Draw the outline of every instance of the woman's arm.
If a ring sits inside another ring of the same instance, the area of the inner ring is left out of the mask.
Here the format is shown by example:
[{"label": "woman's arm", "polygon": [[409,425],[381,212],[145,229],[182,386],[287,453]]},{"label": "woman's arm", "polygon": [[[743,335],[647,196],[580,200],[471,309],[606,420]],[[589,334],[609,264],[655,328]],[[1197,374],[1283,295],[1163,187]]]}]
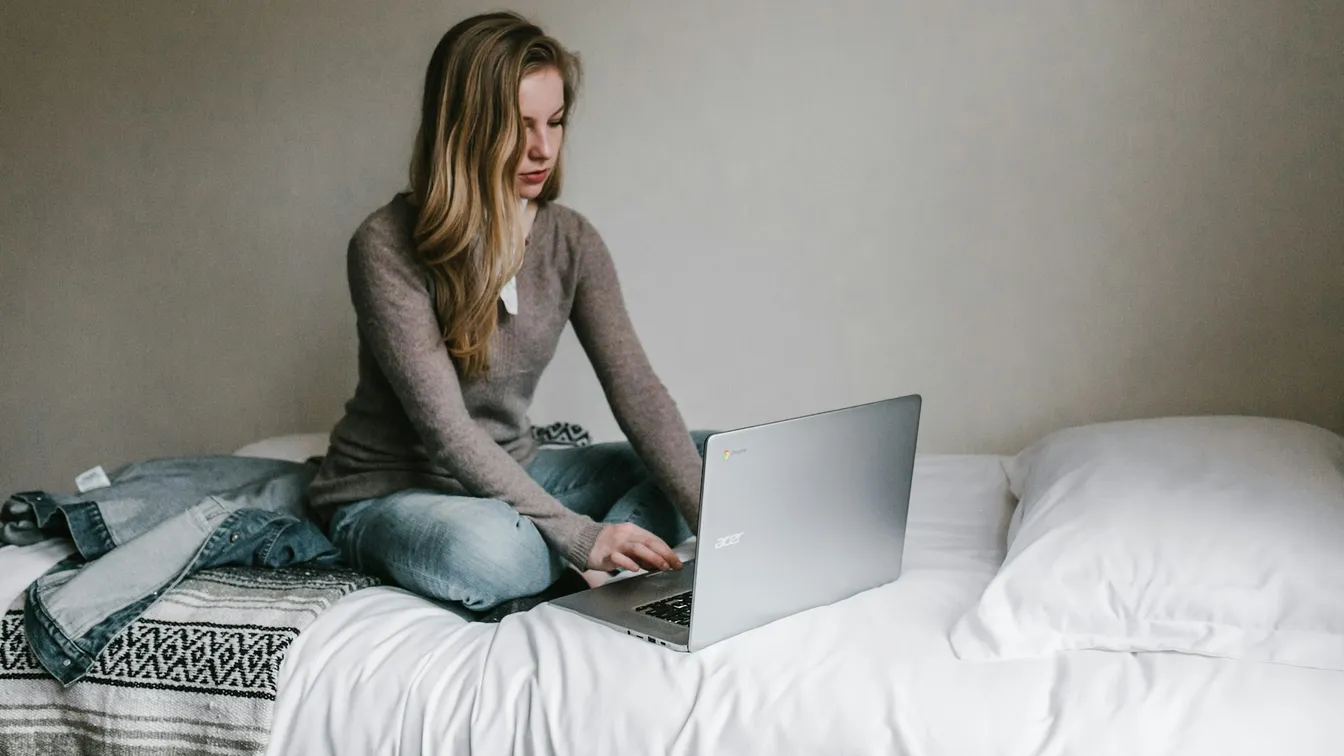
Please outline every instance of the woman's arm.
[{"label": "woman's arm", "polygon": [[686,519],[692,530],[697,532],[702,463],[685,422],[668,391],[655,374],[630,321],[610,253],[593,226],[582,219],[577,241],[580,268],[571,318],[576,333],[595,370],[617,422],[662,489]]},{"label": "woman's arm", "polygon": [[452,474],[472,495],[505,501],[536,524],[543,536],[574,565],[585,570],[602,525],[565,507],[532,480],[525,470],[476,423],[465,406],[456,369],[442,341],[431,295],[423,273],[404,249],[407,242],[398,229],[365,227],[351,241],[347,259],[349,280],[360,333],[373,354],[432,459]]}]

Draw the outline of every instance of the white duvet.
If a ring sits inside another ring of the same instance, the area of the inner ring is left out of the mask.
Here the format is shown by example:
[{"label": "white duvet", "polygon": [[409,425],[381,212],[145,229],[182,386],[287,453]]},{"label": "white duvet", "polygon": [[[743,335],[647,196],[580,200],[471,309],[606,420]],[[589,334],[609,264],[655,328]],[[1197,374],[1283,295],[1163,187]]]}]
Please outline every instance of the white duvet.
[{"label": "white duvet", "polygon": [[[1016,662],[965,662],[955,659],[946,640],[951,625],[970,607],[1000,562],[1011,503],[999,457],[920,457],[912,498],[904,574],[898,581],[837,604],[797,615],[691,655],[672,653],[546,606],[495,625],[475,624],[425,600],[386,587],[361,591],[341,600],[295,640],[282,671],[271,755],[326,754],[1033,754],[1344,755],[1344,673],[1171,654],[1067,653],[1051,659]],[[7,601],[65,551],[50,546],[0,549],[0,599]]]}]

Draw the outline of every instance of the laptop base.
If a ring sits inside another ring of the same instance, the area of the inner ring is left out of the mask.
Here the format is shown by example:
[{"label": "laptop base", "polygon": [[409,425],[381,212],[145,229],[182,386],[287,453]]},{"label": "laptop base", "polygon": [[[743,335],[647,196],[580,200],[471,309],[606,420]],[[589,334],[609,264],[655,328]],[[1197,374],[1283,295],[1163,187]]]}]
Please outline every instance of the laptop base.
[{"label": "laptop base", "polygon": [[583,616],[608,626],[622,633],[656,645],[683,652],[688,651],[689,627],[677,625],[636,611],[637,607],[691,590],[693,585],[695,562],[689,561],[678,571],[648,573],[608,583],[599,587],[551,600],[551,605]]}]

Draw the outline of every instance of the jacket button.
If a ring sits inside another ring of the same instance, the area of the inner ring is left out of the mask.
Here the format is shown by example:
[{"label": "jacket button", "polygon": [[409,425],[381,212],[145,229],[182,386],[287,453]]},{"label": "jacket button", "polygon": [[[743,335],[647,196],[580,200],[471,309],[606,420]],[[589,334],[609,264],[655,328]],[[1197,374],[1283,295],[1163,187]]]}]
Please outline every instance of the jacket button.
[{"label": "jacket button", "polygon": [[235,542],[239,539],[239,535],[238,533],[234,533],[230,535],[230,542]]}]

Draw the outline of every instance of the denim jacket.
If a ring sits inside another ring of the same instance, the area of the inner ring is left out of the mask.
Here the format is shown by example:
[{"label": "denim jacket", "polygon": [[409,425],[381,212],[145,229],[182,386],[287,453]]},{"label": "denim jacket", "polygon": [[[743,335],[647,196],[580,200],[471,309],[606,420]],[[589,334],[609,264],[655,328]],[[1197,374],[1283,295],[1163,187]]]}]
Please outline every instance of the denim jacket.
[{"label": "denim jacket", "polygon": [[311,465],[277,460],[230,456],[150,460],[125,466],[108,476],[111,485],[70,496],[34,491],[13,494],[0,510],[13,526],[16,517],[31,518],[23,532],[72,539],[78,551],[28,586],[24,625],[30,647],[39,663],[66,687],[84,677],[104,647],[171,587],[199,570],[226,565],[282,567],[305,562],[336,564],[337,551],[313,523],[303,517],[307,486],[317,470]]}]

